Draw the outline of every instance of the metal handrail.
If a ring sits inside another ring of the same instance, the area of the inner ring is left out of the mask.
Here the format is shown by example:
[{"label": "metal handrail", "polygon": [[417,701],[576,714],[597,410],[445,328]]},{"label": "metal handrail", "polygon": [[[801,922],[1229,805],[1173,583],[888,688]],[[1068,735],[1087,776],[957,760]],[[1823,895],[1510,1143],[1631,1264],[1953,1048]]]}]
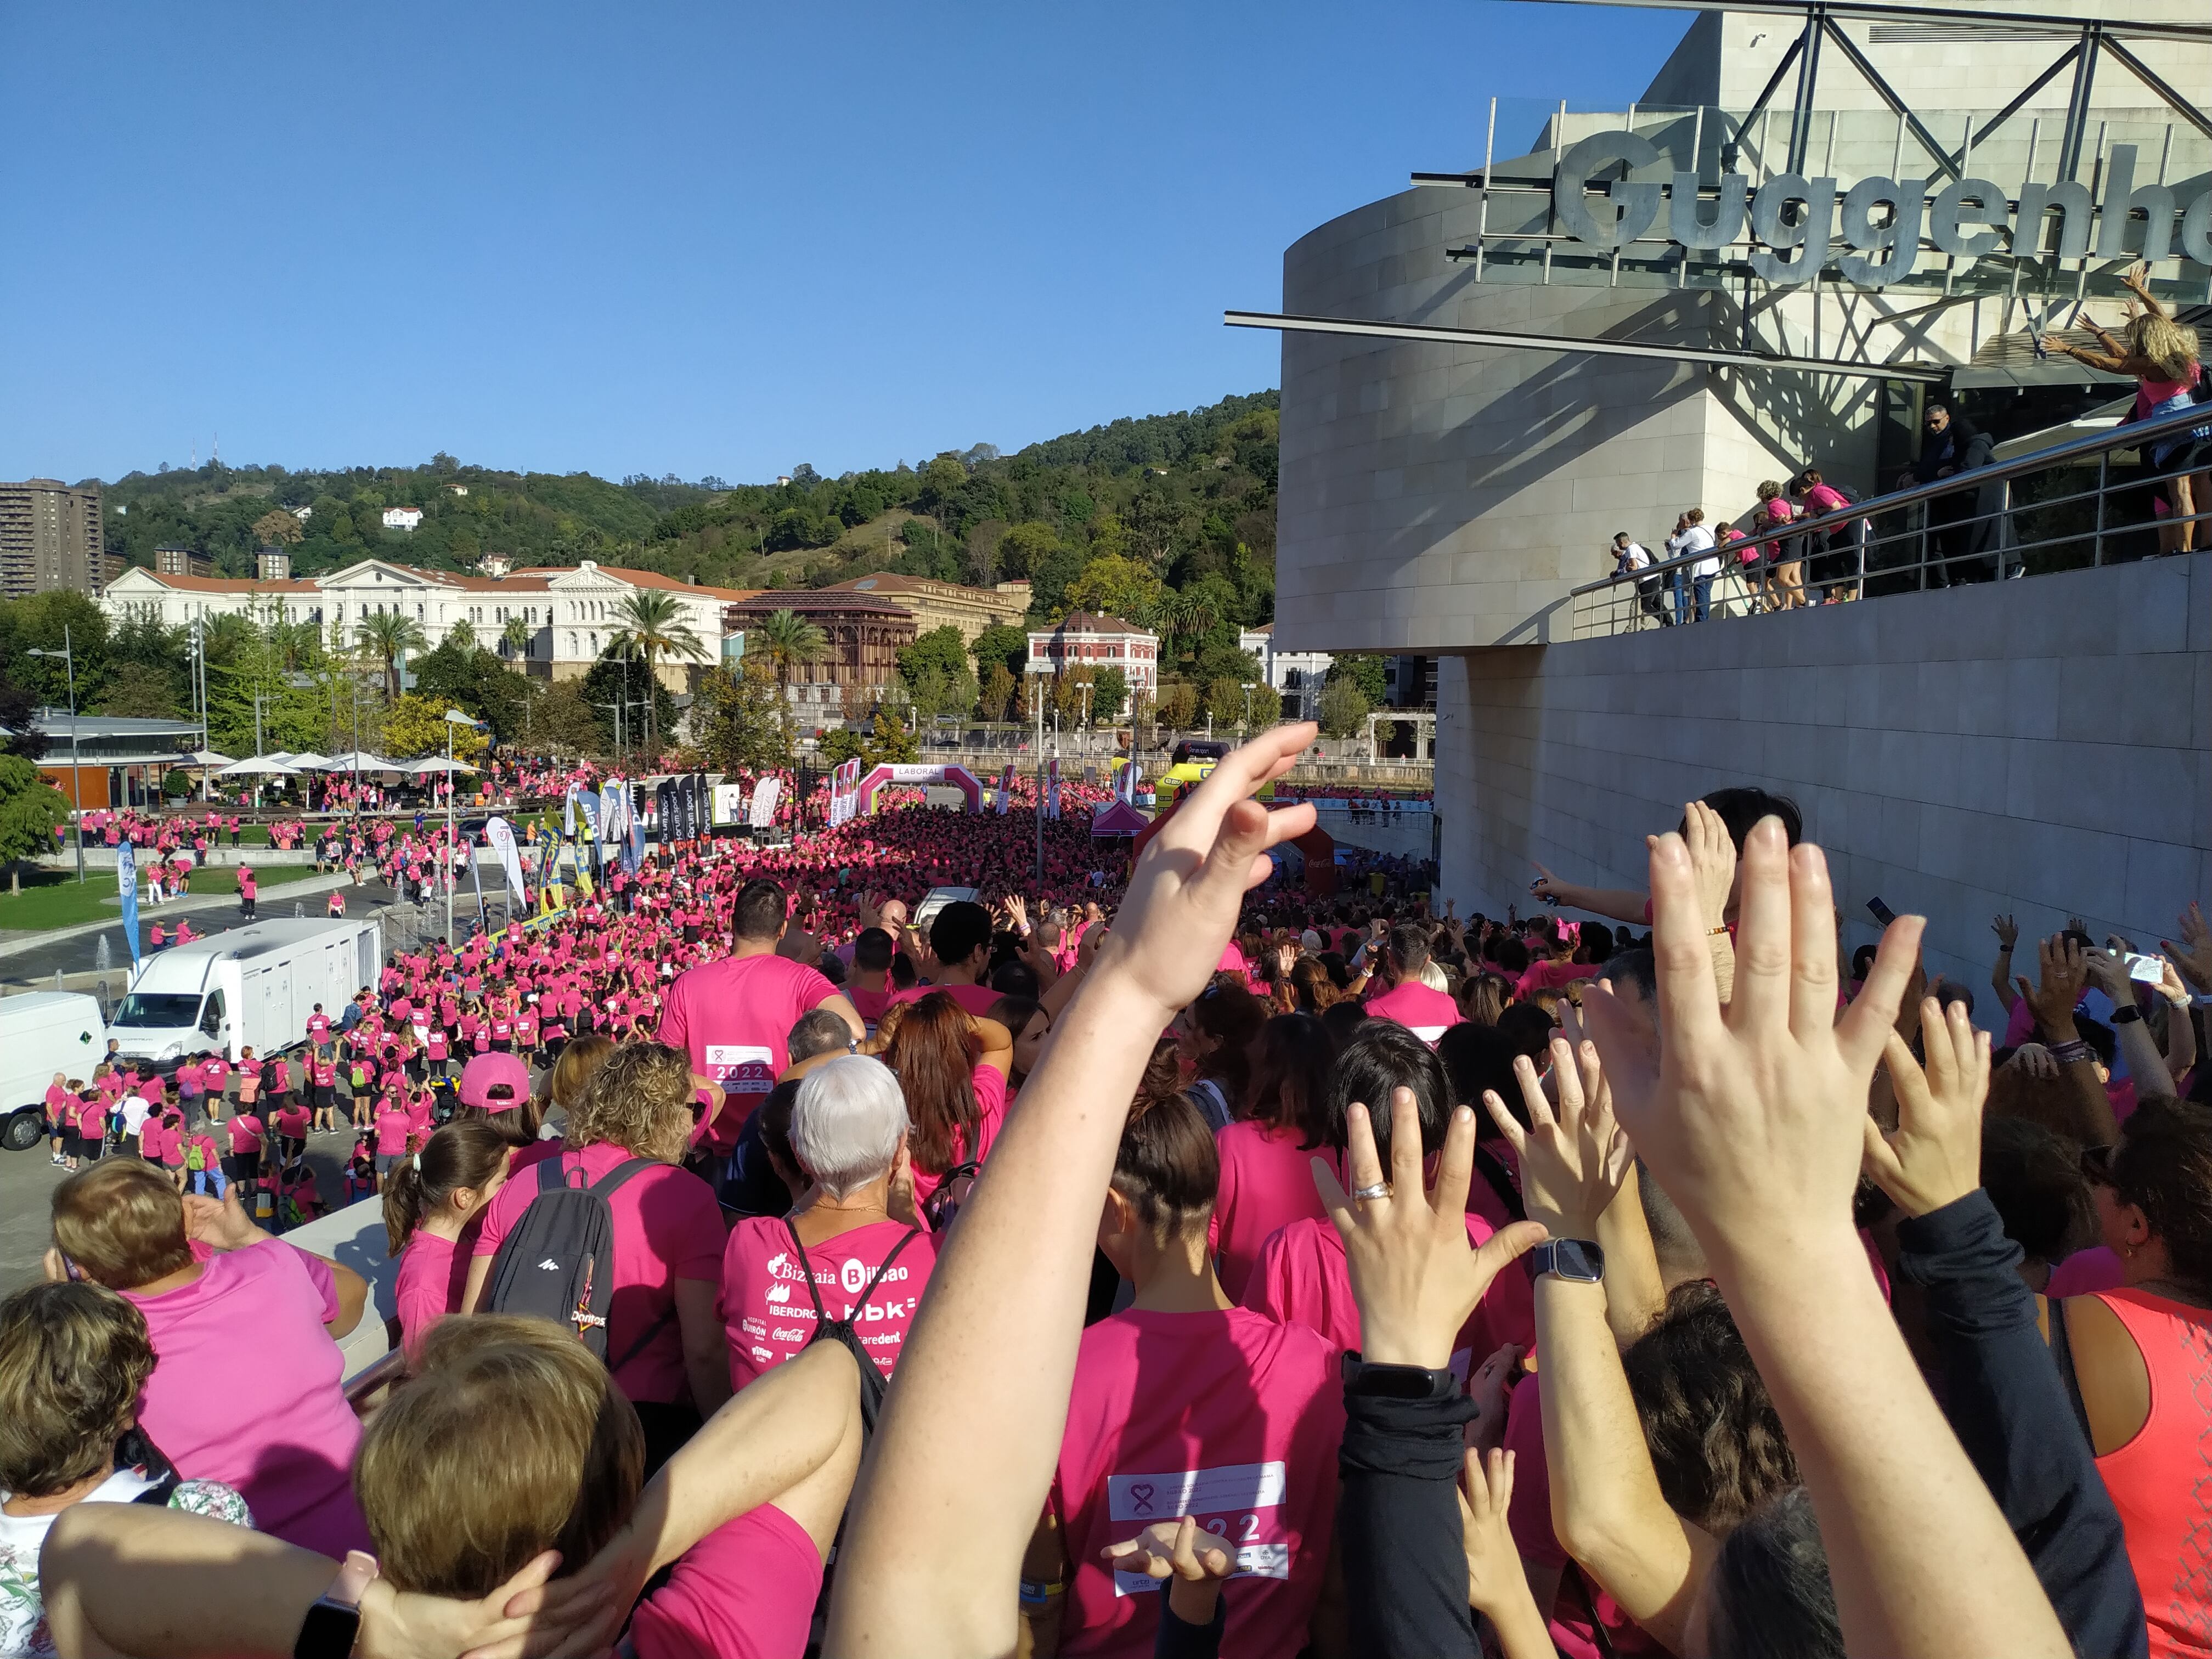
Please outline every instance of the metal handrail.
[{"label": "metal handrail", "polygon": [[344,1394],[348,1404],[358,1411],[368,1399],[380,1390],[404,1376],[406,1368],[406,1357],[404,1348],[398,1345],[394,1332],[394,1346],[344,1383]]},{"label": "metal handrail", "polygon": [[[2106,458],[2112,450],[2140,447],[2163,436],[2176,435],[2212,423],[2212,402],[2147,421],[2124,423],[2103,432],[2085,434],[2051,447],[1852,503],[1848,507],[1816,517],[1793,519],[1786,528],[1751,538],[1756,543],[1846,527],[1854,520],[1884,514],[2083,459]],[[1680,570],[1708,558],[1726,558],[1726,544],[1625,572],[1614,573],[1569,590],[1569,598],[1577,598]],[[2106,492],[2101,483],[2098,489],[2033,504],[2040,507],[2094,498]],[[2203,523],[2209,514],[2202,506],[2190,519]],[[2136,488],[2150,480],[2130,479],[2127,487]]]}]

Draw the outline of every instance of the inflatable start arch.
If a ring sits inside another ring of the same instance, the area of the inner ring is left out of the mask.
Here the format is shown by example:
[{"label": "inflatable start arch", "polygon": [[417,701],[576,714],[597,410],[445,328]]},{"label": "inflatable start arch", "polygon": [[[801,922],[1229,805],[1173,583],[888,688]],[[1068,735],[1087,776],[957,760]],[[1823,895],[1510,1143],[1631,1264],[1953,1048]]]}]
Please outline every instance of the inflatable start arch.
[{"label": "inflatable start arch", "polygon": [[855,788],[858,815],[872,815],[878,793],[887,785],[943,785],[960,788],[965,799],[967,812],[981,811],[982,786],[973,773],[960,766],[902,763],[877,765],[859,780]]}]

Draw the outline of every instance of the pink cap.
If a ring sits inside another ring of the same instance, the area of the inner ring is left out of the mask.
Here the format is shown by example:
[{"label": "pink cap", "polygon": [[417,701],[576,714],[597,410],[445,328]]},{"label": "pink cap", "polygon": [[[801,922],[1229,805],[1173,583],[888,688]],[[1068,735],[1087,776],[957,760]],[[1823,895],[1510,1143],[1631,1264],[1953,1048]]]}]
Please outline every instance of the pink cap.
[{"label": "pink cap", "polygon": [[[519,1109],[530,1094],[530,1078],[527,1066],[518,1057],[509,1054],[488,1052],[471,1057],[463,1069],[458,1092],[462,1105],[496,1111]],[[490,1097],[495,1090],[504,1091],[500,1098]]]}]

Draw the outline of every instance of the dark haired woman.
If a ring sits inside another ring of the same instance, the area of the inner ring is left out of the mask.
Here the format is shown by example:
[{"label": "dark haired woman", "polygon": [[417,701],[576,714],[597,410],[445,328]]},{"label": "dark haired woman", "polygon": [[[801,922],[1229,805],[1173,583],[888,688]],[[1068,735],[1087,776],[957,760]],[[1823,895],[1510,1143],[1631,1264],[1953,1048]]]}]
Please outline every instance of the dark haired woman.
[{"label": "dark haired woman", "polygon": [[915,1205],[927,1202],[947,1175],[965,1163],[981,1163],[996,1137],[1006,1111],[1006,1081],[1013,1054],[1011,1035],[1000,1023],[969,1013],[948,991],[936,991],[905,1006],[894,1024],[888,1019],[878,1030],[892,1031],[881,1056],[897,1075],[915,1127],[910,1146]]},{"label": "dark haired woman", "polygon": [[1291,1012],[1266,1021],[1253,1044],[1249,1083],[1242,1102],[1242,1119],[1214,1132],[1220,1170],[1214,1232],[1223,1285],[1231,1297],[1242,1301],[1261,1246],[1274,1231],[1293,1221],[1324,1214],[1312,1176],[1310,1160],[1324,1149],[1325,1104],[1336,1044],[1321,1019],[1311,1014]]},{"label": "dark haired woman", "polygon": [[1311,1333],[1233,1306],[1213,1273],[1207,1237],[1218,1174],[1213,1140],[1195,1106],[1178,1091],[1175,1046],[1162,1041],[1147,1067],[1121,1142],[1098,1233],[1099,1247],[1136,1288],[1133,1305],[1086,1328],[1077,1356],[1066,1431],[1045,1509],[1024,1567],[1023,1615],[1040,1654],[1152,1655],[1164,1597],[1144,1575],[1117,1573],[1102,1557],[1107,1547],[1184,1514],[1233,1544],[1244,1574],[1225,1587],[1221,1654],[1252,1656],[1297,1652],[1308,1645],[1328,1571],[1344,1412],[1334,1351]]},{"label": "dark haired woman", "polygon": [[462,1310],[471,1255],[457,1248],[466,1229],[507,1179],[509,1142],[491,1122],[476,1119],[451,1121],[434,1131],[422,1148],[402,1159],[386,1177],[382,1201],[387,1236],[387,1255],[400,1260],[394,1293],[403,1346],[412,1358],[436,1321]]},{"label": "dark haired woman", "polygon": [[2205,1483],[2183,1473],[2201,1463],[2212,1435],[2212,1110],[2191,1104],[2148,1102],[2129,1118],[2118,1147],[2085,1155],[2103,1241],[2120,1258],[2123,1286],[2051,1304],[2063,1316],[2052,1321],[2055,1348],[2062,1323],[2100,1472],[2120,1516],[2143,1601],[2152,1656],[2212,1654],[2212,1596],[2207,1596],[2202,1540],[2212,1522]]},{"label": "dark haired woman", "polygon": [[1206,989],[1177,1017],[1173,1027],[1190,1080],[1186,1088],[1212,1130],[1219,1131],[1231,1123],[1249,1090],[1250,1073],[1249,1048],[1268,1018],[1267,1005],[1226,975],[1218,975]]}]

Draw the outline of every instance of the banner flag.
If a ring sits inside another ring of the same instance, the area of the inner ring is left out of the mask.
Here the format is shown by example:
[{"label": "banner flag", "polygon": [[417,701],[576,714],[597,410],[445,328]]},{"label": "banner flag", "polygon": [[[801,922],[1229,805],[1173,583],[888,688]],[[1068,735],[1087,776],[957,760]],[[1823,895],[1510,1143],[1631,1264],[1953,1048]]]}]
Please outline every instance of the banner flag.
[{"label": "banner flag", "polygon": [[141,959],[139,915],[135,848],[127,837],[118,841],[117,850],[117,876],[122,916],[128,947],[135,968]]},{"label": "banner flag", "polygon": [[502,817],[493,817],[488,820],[485,829],[486,840],[497,853],[505,872],[509,890],[515,898],[526,901],[527,895],[520,854],[512,827]]}]

